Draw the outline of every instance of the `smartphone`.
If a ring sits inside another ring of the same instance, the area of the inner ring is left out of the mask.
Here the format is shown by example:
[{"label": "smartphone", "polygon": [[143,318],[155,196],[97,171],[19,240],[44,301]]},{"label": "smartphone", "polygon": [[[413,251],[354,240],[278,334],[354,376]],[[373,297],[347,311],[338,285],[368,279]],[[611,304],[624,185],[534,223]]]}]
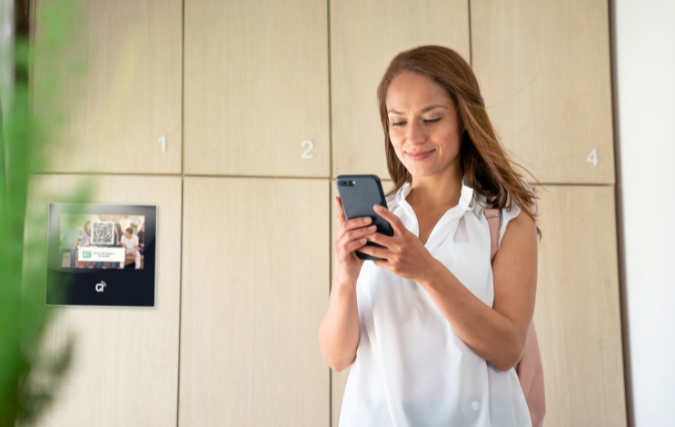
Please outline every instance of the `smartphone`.
[{"label": "smartphone", "polygon": [[[372,223],[377,226],[377,232],[389,236],[393,236],[394,232],[390,224],[380,216],[375,213],[373,207],[376,203],[386,208],[387,205],[380,179],[374,175],[341,175],[336,178],[336,183],[341,200],[346,219],[348,220],[361,217],[371,217]],[[375,257],[358,251],[355,251],[358,258],[364,260],[380,260],[381,258]],[[365,244],[369,246],[384,247],[369,241]]]}]

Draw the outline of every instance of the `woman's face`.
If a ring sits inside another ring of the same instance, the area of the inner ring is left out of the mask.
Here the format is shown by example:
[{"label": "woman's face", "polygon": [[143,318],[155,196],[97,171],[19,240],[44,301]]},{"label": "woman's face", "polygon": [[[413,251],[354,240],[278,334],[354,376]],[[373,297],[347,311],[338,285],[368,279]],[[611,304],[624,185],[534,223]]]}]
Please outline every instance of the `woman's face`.
[{"label": "woman's face", "polygon": [[448,95],[444,88],[427,76],[407,71],[403,71],[391,81],[387,92],[386,105],[388,110],[390,139],[399,159],[413,176],[422,177],[435,175],[452,166],[459,167],[460,137],[460,125],[455,103]]}]

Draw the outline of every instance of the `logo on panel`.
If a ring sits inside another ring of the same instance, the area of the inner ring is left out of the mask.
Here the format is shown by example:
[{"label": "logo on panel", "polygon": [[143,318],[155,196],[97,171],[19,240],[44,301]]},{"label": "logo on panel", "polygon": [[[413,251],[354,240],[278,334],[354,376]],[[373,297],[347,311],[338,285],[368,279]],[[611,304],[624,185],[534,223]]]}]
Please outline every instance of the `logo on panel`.
[{"label": "logo on panel", "polygon": [[104,292],[106,286],[107,286],[105,282],[104,281],[100,281],[102,282],[96,284],[95,287],[96,292]]}]

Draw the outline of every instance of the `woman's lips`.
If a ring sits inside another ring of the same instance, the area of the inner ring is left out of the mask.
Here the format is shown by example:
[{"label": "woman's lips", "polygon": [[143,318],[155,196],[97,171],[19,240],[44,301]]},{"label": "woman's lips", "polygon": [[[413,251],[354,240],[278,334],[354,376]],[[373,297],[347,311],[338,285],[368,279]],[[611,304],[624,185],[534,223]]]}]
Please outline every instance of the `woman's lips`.
[{"label": "woman's lips", "polygon": [[412,160],[417,161],[423,160],[424,159],[430,156],[435,150],[431,150],[429,151],[414,153],[410,152],[406,152],[407,157]]}]

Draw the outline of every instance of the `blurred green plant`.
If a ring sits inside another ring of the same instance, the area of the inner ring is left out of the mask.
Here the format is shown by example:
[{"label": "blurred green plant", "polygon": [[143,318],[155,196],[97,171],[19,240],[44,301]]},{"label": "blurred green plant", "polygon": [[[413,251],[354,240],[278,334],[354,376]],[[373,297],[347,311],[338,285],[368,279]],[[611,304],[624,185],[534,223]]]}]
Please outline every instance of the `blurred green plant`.
[{"label": "blurred green plant", "polygon": [[[45,332],[58,313],[58,308],[45,306],[45,272],[27,266],[26,259],[46,259],[47,233],[34,233],[29,239],[27,229],[31,227],[43,228],[47,221],[46,214],[27,215],[30,176],[31,170],[47,170],[47,156],[41,156],[48,142],[54,139],[67,122],[69,108],[64,108],[73,99],[63,83],[67,77],[71,88],[74,77],[83,78],[85,71],[83,56],[70,54],[68,48],[70,41],[82,33],[84,5],[78,0],[53,0],[32,2],[39,5],[35,21],[38,31],[34,38],[20,37],[15,38],[12,58],[2,58],[3,62],[12,60],[15,72],[13,87],[4,89],[12,92],[7,111],[0,111],[0,427],[34,424],[54,399],[71,365],[75,341],[72,336],[56,349],[47,350],[44,344]],[[67,199],[83,202],[88,201],[89,188],[83,187]],[[31,73],[36,57],[40,62],[41,73]],[[39,109],[34,105],[35,93],[39,93]]]}]

